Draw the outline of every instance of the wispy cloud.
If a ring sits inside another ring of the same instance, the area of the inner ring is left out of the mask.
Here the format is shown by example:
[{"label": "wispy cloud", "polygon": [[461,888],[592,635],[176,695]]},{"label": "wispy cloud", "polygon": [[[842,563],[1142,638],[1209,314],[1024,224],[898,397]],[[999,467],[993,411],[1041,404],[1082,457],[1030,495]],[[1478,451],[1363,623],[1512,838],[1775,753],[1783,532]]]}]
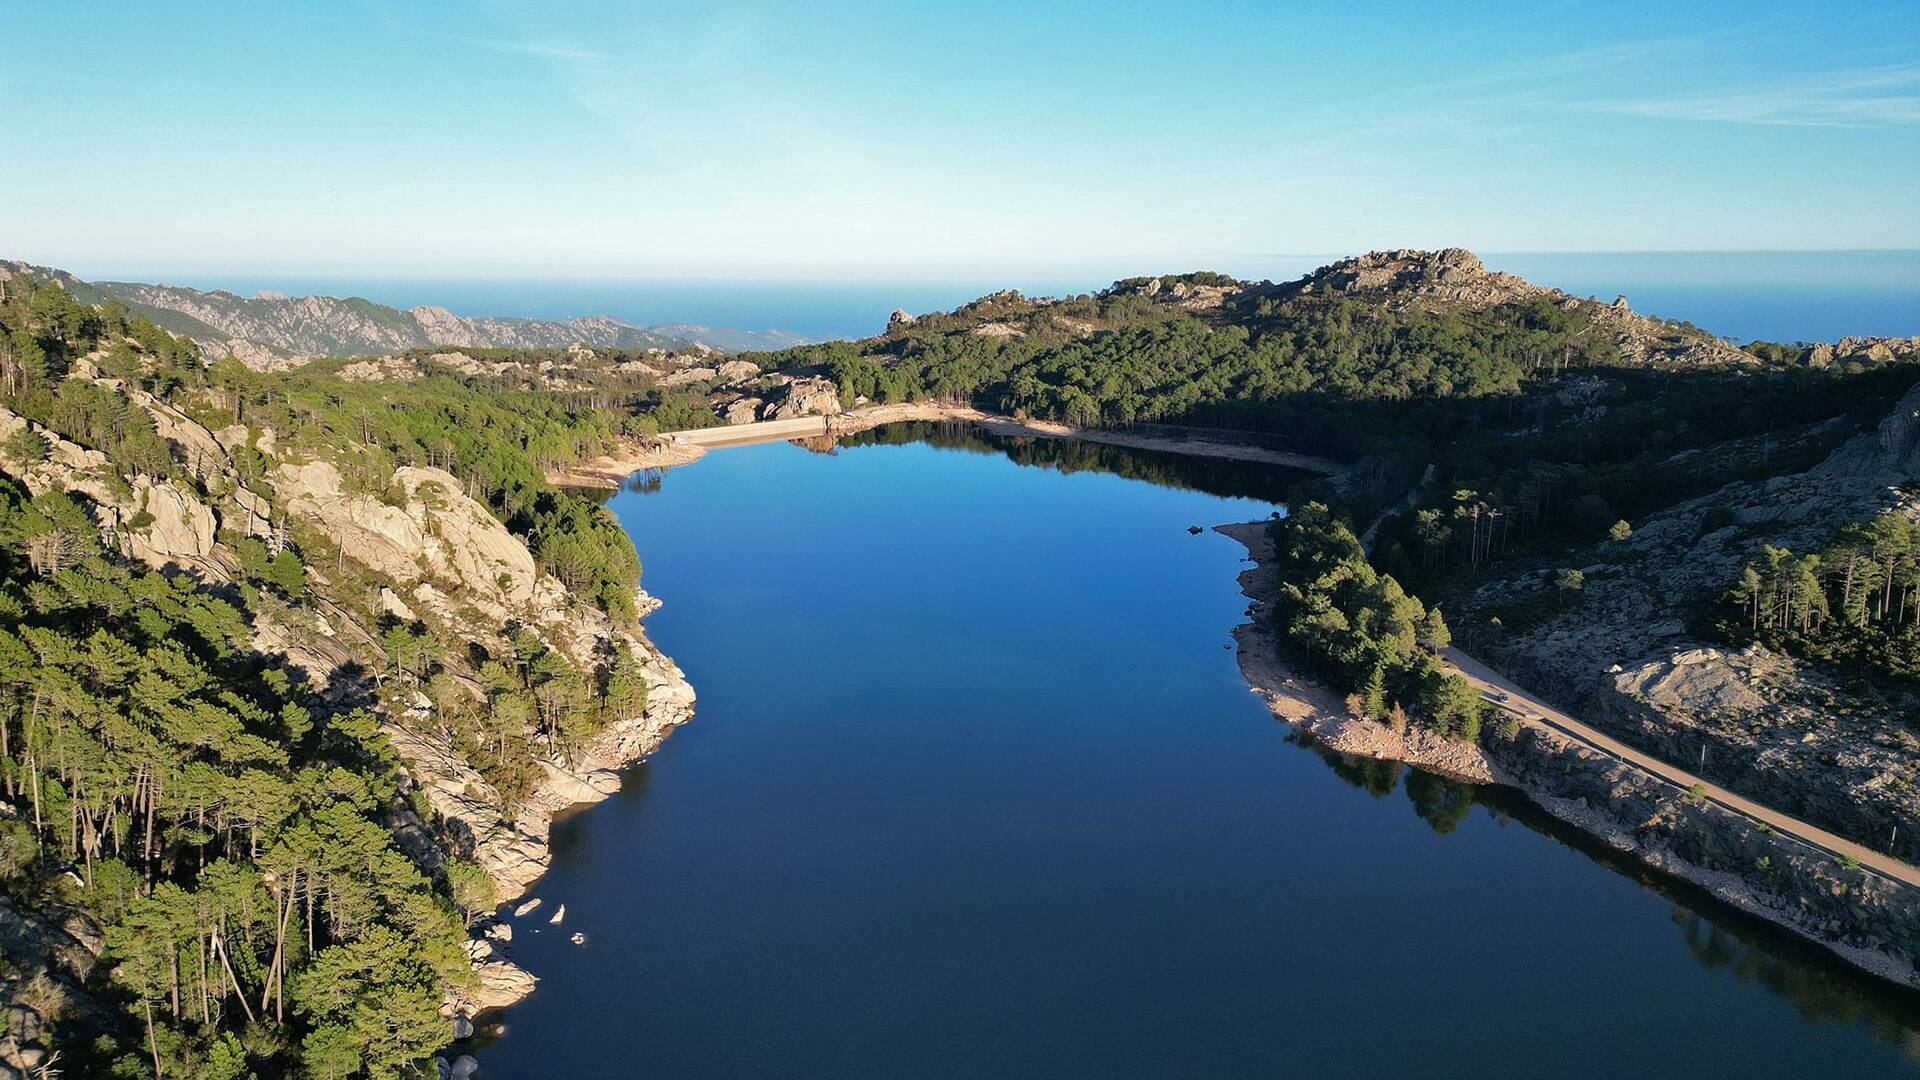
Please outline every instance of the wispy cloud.
[{"label": "wispy cloud", "polygon": [[1576,107],[1595,112],[1673,120],[1776,126],[1856,128],[1920,124],[1920,63],[1881,66],[1764,88],[1735,87],[1695,94],[1579,102]]},{"label": "wispy cloud", "polygon": [[576,46],[531,40],[505,40],[462,38],[458,39],[474,47],[507,54],[525,55],[565,61],[602,61],[614,59],[613,54]]},{"label": "wispy cloud", "polygon": [[1515,60],[1468,75],[1409,85],[1404,91],[1416,95],[1477,90],[1507,91],[1514,85],[1551,85],[1571,76],[1663,59],[1670,60],[1702,47],[1723,45],[1738,33],[1734,29],[1719,29],[1632,40]]},{"label": "wispy cloud", "polygon": [[579,62],[612,60],[614,54],[534,35],[510,37],[480,37],[451,32],[436,25],[423,25],[418,21],[403,17],[378,0],[357,0],[355,5],[394,31],[423,39],[509,55],[521,55],[554,60]]}]

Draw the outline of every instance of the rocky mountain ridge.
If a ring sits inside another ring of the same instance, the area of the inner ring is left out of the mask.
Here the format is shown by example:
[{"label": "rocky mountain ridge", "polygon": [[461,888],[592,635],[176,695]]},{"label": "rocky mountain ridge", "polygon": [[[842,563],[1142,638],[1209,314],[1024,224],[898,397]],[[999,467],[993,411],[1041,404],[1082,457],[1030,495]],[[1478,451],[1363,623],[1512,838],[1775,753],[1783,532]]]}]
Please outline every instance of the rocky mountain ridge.
[{"label": "rocky mountain ridge", "polygon": [[361,298],[314,295],[295,297],[267,291],[248,298],[225,290],[206,291],[175,285],[83,280],[63,270],[0,259],[0,281],[16,275],[61,285],[85,304],[116,301],[167,329],[194,339],[211,360],[232,356],[258,370],[271,370],[316,357],[371,355],[420,348],[563,348],[573,345],[632,351],[652,350],[781,348],[808,339],[780,330],[753,331],[682,323],[663,327],[641,327],[605,315],[557,319],[456,315],[444,307],[428,306],[400,309]]},{"label": "rocky mountain ridge", "polygon": [[1702,330],[1633,312],[1624,295],[1609,303],[1574,296],[1508,273],[1489,270],[1475,253],[1458,247],[1432,251],[1409,249],[1377,251],[1335,261],[1300,278],[1280,283],[1264,281],[1227,284],[1182,281],[1167,285],[1157,278],[1131,288],[1189,310],[1229,307],[1245,301],[1335,300],[1346,299],[1369,301],[1391,309],[1476,310],[1539,301],[1585,314],[1593,326],[1614,338],[1623,360],[1665,367],[1754,366],[1759,362],[1754,356]]},{"label": "rocky mountain ridge", "polygon": [[[1359,301],[1392,310],[1475,311],[1540,302],[1583,316],[1588,324],[1612,340],[1623,363],[1671,369],[1714,368],[1756,369],[1765,365],[1765,359],[1701,328],[1635,311],[1625,295],[1608,302],[1574,295],[1487,267],[1476,254],[1460,247],[1435,250],[1399,249],[1371,252],[1337,260],[1298,278],[1285,282],[1238,280],[1209,272],[1118,280],[1101,295],[1139,296],[1172,311],[1245,322],[1260,303]],[[1062,316],[1067,301],[1060,298],[1029,298],[1014,290],[1000,290],[946,312],[915,315],[900,309],[893,313],[881,338],[896,337],[934,326],[943,332],[998,339],[1022,339],[1039,333],[1081,339],[1110,328],[1086,319]],[[1797,360],[1808,367],[1881,364],[1920,357],[1920,338],[1848,337],[1837,342],[1807,344]]]}]

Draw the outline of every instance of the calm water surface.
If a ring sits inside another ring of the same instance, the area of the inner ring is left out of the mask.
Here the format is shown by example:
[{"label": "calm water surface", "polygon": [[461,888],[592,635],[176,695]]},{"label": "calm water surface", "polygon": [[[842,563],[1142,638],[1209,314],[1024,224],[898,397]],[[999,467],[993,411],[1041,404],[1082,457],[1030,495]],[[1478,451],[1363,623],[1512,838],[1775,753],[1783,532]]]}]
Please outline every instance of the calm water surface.
[{"label": "calm water surface", "polygon": [[[1816,951],[1610,857],[1499,793],[1480,793],[1386,764],[1341,761],[1293,739],[1247,691],[1225,642],[1246,605],[1234,581],[1242,549],[1186,527],[1263,517],[1274,505],[1221,492],[1279,493],[1243,468],[1045,444],[1001,450],[907,443],[885,434],[827,455],[783,443],[719,452],[612,502],[645,559],[648,587],[667,602],[649,627],[699,688],[699,714],[610,801],[560,824],[542,912],[515,925],[518,957],[545,980],[480,1057],[486,1077],[1767,1077],[1920,1075],[1920,1011],[1914,997],[1853,974]],[[556,901],[568,907],[564,928],[544,923]]]}]

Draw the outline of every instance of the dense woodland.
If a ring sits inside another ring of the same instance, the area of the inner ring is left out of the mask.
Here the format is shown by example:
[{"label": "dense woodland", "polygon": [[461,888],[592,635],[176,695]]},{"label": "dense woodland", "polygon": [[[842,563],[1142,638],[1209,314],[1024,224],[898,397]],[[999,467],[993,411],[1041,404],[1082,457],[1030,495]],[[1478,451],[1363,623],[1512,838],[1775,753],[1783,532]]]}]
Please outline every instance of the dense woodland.
[{"label": "dense woodland", "polygon": [[[644,705],[646,684],[624,648],[586,672],[523,631],[500,656],[369,609],[352,564],[323,537],[282,529],[279,543],[222,535],[240,566],[236,588],[203,588],[190,575],[149,571],[108,550],[82,496],[51,492],[36,497],[0,473],[0,818],[0,893],[8,905],[94,926],[106,947],[86,994],[120,1012],[63,1037],[58,1067],[64,1075],[410,1077],[446,1042],[443,995],[472,979],[463,946],[467,913],[490,908],[492,881],[458,857],[428,868],[396,847],[393,831],[409,801],[377,718],[426,695],[433,719],[512,807],[542,777],[530,740],[563,750]],[[541,468],[611,447],[617,432],[651,430],[651,419],[496,380],[440,374],[414,382],[353,383],[334,376],[338,363],[267,376],[228,362],[205,367],[196,348],[115,307],[83,308],[62,291],[10,282],[0,292],[0,404],[108,457],[111,483],[166,476],[208,498],[217,494],[122,388],[141,388],[216,428],[238,421],[284,433],[279,453],[335,459],[356,489],[386,499],[396,464],[434,465],[456,474],[564,583],[617,619],[631,620],[639,566],[630,540],[599,504],[546,485]],[[378,635],[379,649],[327,687],[250,646],[256,616],[292,626],[319,607],[308,566],[324,565],[333,583],[330,612],[355,616]],[[239,481],[267,497],[261,454],[235,449]],[[8,457],[42,460],[46,443],[23,429],[7,445]],[[69,991],[42,978],[37,1000],[51,1015]],[[98,380],[66,377],[84,357]]]},{"label": "dense woodland", "polygon": [[1309,503],[1270,523],[1276,591],[1269,616],[1276,626],[1330,682],[1355,694],[1349,705],[1354,712],[1404,732],[1414,719],[1444,734],[1468,740],[1479,738],[1488,707],[1466,680],[1445,670],[1434,653],[1450,644],[1451,634],[1439,609],[1425,607],[1419,599],[1406,593],[1393,577],[1375,570],[1350,526],[1322,503]]},{"label": "dense woodland", "polygon": [[10,901],[29,908],[79,907],[105,928],[111,982],[100,987],[121,1000],[139,1032],[67,1048],[70,1075],[244,1076],[254,1062],[297,1057],[313,1077],[390,1076],[442,1042],[441,992],[468,978],[459,919],[448,897],[395,847],[384,810],[396,796],[390,761],[367,709],[326,709],[300,676],[251,650],[248,606],[197,587],[190,578],[132,569],[107,554],[82,506],[62,493],[33,498],[8,481],[0,486],[0,623],[0,743],[9,816],[1,885]]},{"label": "dense woodland", "polygon": [[1889,512],[1868,522],[1848,524],[1821,551],[1798,554],[1781,547],[1765,544],[1724,598],[1719,630],[1731,641],[1759,640],[1775,648],[1857,669],[1908,679],[1920,678],[1920,525],[1901,515]]},{"label": "dense woodland", "polygon": [[[117,1012],[62,1048],[67,1075],[401,1077],[446,1041],[440,995],[467,978],[462,921],[492,900],[485,874],[457,859],[429,870],[400,853],[391,830],[410,804],[376,719],[424,696],[431,719],[512,808],[540,778],[532,742],[566,749],[645,700],[635,657],[620,652],[583,671],[527,633],[503,627],[498,655],[382,613],[329,538],[290,529],[275,543],[223,535],[242,568],[235,588],[209,589],[133,566],[105,548],[81,498],[0,481],[0,890],[15,907],[87,918],[105,934],[106,959],[87,989]],[[1912,370],[1809,371],[1801,347],[1755,348],[1758,371],[1659,371],[1621,366],[1615,344],[1574,310],[1541,300],[1474,311],[1426,311],[1347,299],[1244,297],[1215,310],[1189,312],[1132,283],[1045,305],[1002,293],[859,343],[838,342],[749,357],[764,370],[831,377],[845,402],[939,399],[1081,424],[1180,424],[1256,433],[1354,464],[1348,486],[1288,475],[1263,493],[1297,508],[1272,526],[1281,593],[1274,624],[1365,716],[1485,739],[1481,699],[1434,659],[1452,635],[1433,598],[1455,594],[1506,560],[1551,560],[1632,531],[1634,521],[1726,483],[1810,465],[1878,417],[1913,382]],[[423,364],[421,378],[350,382],[334,360],[270,375],[216,362],[142,318],[16,280],[0,285],[0,404],[108,457],[118,485],[141,475],[204,484],[127,392],[143,389],[214,429],[237,423],[279,432],[279,454],[336,460],[353,490],[391,501],[397,465],[445,468],[527,544],[542,567],[617,620],[631,620],[639,563],[626,533],[596,501],[546,483],[545,469],[611,450],[619,438],[718,422],[700,386],[665,391],[618,356],[574,360],[564,387],[530,374],[563,353],[469,350],[489,371]],[[1716,613],[1722,634],[1909,679],[1920,669],[1920,538],[1904,518],[1855,524],[1817,553],[1763,549]],[[248,646],[252,622],[316,609],[323,601],[363,622],[379,641],[360,678],[323,688]],[[1112,465],[1104,448],[1044,442],[1013,447],[1025,460],[1067,470]],[[1142,479],[1244,490],[1245,477],[1198,476],[1131,454],[1120,457]],[[266,495],[266,458],[245,445],[233,451],[240,483]],[[1385,522],[1369,556],[1355,532],[1413,489],[1413,504]],[[865,439],[924,437],[956,447],[988,446],[974,434],[892,431]],[[9,457],[44,454],[37,437],[25,433]],[[1226,282],[1205,274],[1160,280],[1203,287]],[[104,379],[67,378],[84,357]]]}]

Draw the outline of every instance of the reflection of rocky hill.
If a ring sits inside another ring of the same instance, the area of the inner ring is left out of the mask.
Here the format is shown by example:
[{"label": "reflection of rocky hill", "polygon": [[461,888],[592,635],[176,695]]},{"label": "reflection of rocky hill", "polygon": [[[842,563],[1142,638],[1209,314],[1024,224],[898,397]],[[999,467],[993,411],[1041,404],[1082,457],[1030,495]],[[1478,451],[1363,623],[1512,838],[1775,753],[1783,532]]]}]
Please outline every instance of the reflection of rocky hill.
[{"label": "reflection of rocky hill", "polygon": [[1166,487],[1196,490],[1225,497],[1249,497],[1277,503],[1284,500],[1290,488],[1312,474],[1244,461],[1179,454],[1070,439],[1013,436],[990,433],[975,424],[913,421],[888,424],[835,438],[840,446],[927,444],[943,448],[1004,455],[1017,464],[1071,473],[1089,471],[1109,473]]}]

